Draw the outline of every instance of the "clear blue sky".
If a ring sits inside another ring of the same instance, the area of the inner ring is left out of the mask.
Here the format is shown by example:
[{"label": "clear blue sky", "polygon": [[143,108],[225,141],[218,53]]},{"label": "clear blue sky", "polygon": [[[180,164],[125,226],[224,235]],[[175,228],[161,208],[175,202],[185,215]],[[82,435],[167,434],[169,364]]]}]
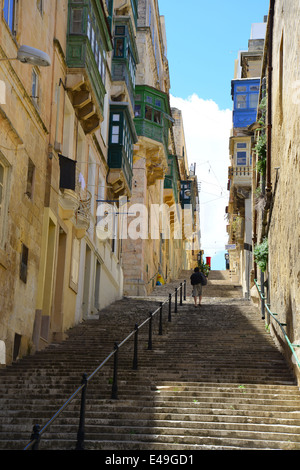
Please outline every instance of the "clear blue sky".
[{"label": "clear blue sky", "polygon": [[269,0],[187,0],[183,2],[179,0],[158,0],[160,13],[165,16],[167,39],[167,53],[169,62],[171,82],[171,94],[185,99],[193,93],[204,99],[211,99],[217,103],[220,109],[232,108],[232,104],[230,92],[231,81],[234,71],[234,61],[237,57],[238,51],[247,49],[252,23],[260,23],[269,10]]}]

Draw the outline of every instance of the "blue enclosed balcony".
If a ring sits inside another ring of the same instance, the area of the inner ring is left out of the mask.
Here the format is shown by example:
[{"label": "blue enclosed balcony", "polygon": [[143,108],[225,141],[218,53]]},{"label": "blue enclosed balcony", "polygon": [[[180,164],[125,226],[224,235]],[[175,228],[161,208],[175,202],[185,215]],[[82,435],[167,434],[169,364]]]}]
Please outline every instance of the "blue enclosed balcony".
[{"label": "blue enclosed balcony", "polygon": [[260,86],[260,79],[237,79],[232,81],[232,88],[233,110],[233,128],[245,128],[252,124],[256,122],[258,102]]}]

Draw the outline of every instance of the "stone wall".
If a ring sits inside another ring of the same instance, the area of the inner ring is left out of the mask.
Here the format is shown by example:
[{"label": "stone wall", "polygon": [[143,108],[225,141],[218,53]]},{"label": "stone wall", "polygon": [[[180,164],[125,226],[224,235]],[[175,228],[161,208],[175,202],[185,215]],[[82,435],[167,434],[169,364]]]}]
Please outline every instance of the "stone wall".
[{"label": "stone wall", "polygon": [[269,275],[271,303],[272,311],[278,313],[280,322],[287,323],[287,334],[292,342],[300,340],[300,234],[300,101],[299,97],[300,83],[300,3],[293,0],[275,1],[273,52],[272,131],[271,172],[273,199],[273,206],[271,206],[271,219],[268,237],[269,241]]}]

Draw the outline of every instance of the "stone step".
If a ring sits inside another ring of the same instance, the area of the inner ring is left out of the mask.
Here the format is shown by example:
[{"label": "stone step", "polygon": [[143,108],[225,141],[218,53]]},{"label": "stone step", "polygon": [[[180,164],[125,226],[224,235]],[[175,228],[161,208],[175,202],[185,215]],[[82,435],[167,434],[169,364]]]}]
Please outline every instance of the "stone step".
[{"label": "stone step", "polygon": [[[172,322],[167,322],[167,306],[164,306],[163,336],[158,335],[158,315],[153,323],[153,349],[148,352],[148,327],[139,330],[139,369],[132,371],[133,340],[126,343],[119,351],[118,400],[111,400],[111,380],[113,376],[113,359],[88,383],[86,409],[86,449],[141,450],[277,449],[300,449],[300,393],[292,374],[250,303],[241,298],[240,289],[230,285],[224,276],[223,281],[214,273],[207,287],[202,309],[194,309],[191,298],[182,306],[178,306],[179,313],[172,313]],[[149,317],[149,311],[158,308],[161,296],[166,295],[167,285],[154,293],[150,302],[145,299],[123,299],[99,313],[99,319],[86,322],[69,331],[67,340],[52,345],[47,349],[16,363],[4,370],[0,370],[0,449],[22,449],[30,439],[33,424],[44,426],[64,402],[80,385],[83,372],[90,373],[113,351],[114,342],[123,340],[132,329],[136,321],[140,323]],[[42,438],[41,449],[75,449],[79,418],[80,394],[50,427]]]}]

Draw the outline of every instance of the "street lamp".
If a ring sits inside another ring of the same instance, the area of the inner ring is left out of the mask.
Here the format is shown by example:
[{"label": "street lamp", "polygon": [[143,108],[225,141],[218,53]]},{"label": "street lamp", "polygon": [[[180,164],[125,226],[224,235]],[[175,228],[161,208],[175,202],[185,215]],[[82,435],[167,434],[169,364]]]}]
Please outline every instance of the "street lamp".
[{"label": "street lamp", "polygon": [[19,48],[17,53],[17,57],[13,58],[1,58],[0,61],[9,60],[7,61],[15,60],[19,60],[20,62],[33,65],[38,66],[46,67],[51,65],[51,61],[49,55],[44,52],[37,49],[29,46],[24,45]]}]

